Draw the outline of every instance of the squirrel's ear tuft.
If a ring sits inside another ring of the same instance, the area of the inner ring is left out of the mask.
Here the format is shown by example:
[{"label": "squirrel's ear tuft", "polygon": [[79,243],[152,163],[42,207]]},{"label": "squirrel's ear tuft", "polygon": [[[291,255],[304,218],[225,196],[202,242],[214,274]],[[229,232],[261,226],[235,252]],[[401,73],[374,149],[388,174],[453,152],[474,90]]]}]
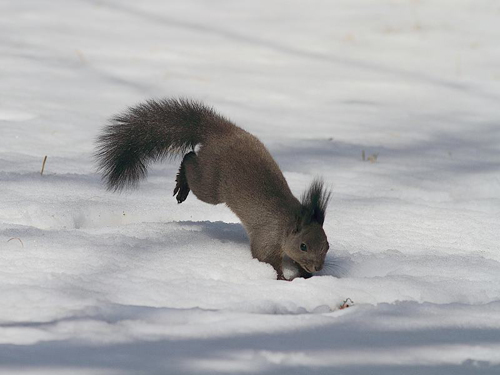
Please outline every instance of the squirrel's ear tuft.
[{"label": "squirrel's ear tuft", "polygon": [[294,234],[298,233],[303,229],[304,225],[306,225],[311,222],[311,216],[309,212],[308,208],[302,205],[300,209],[296,212],[295,217],[295,223],[293,231]]},{"label": "squirrel's ear tuft", "polygon": [[324,187],[324,184],[322,180],[318,178],[314,180],[309,188],[302,196],[301,202],[307,213],[308,218],[312,222],[316,222],[323,226],[325,216],[325,212],[331,196],[331,192],[326,190]]}]

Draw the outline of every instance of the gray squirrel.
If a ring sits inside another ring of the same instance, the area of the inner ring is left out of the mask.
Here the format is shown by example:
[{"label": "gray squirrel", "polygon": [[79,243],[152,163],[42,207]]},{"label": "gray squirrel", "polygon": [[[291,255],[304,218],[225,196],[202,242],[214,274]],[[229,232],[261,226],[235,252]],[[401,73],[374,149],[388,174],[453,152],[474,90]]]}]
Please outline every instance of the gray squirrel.
[{"label": "gray squirrel", "polygon": [[147,174],[147,166],[151,162],[178,155],[184,155],[176,179],[174,194],[178,203],[183,203],[191,190],[199,200],[213,205],[224,203],[239,217],[249,237],[253,257],[270,264],[277,271],[277,278],[283,280],[283,257],[289,257],[298,268],[299,276],[310,277],[312,273],[322,269],[329,246],[323,227],[325,212],[330,196],[319,179],[314,180],[299,202],[292,193],[279,167],[266,148],[257,138],[218,114],[212,109],[198,102],[184,99],[148,100],[111,119],[97,140],[96,157],[99,169],[109,190],[119,191],[126,187],[135,187]]}]

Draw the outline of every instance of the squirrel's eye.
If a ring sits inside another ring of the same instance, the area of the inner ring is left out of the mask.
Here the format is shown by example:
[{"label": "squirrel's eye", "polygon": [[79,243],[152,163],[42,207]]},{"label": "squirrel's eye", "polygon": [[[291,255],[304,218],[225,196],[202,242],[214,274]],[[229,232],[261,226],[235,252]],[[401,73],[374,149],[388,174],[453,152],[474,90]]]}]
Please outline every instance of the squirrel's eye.
[{"label": "squirrel's eye", "polygon": [[301,243],[300,248],[302,251],[307,251],[307,245],[305,243]]}]

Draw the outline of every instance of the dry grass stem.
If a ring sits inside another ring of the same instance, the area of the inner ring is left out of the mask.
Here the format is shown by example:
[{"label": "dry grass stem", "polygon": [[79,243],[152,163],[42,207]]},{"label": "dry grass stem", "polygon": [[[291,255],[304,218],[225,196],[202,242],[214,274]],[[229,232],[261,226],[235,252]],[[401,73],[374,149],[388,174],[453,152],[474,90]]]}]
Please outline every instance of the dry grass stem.
[{"label": "dry grass stem", "polygon": [[87,60],[84,54],[81,50],[76,49],[75,52],[81,62],[81,63],[86,64],[87,62]]},{"label": "dry grass stem", "polygon": [[43,175],[44,170],[47,158],[47,156],[45,156],[43,160],[42,167],[40,174]]},{"label": "dry grass stem", "polygon": [[371,161],[369,162],[373,163],[377,162],[378,157],[378,153],[373,154],[367,157],[366,156],[365,150],[362,150],[361,156],[363,161]]}]

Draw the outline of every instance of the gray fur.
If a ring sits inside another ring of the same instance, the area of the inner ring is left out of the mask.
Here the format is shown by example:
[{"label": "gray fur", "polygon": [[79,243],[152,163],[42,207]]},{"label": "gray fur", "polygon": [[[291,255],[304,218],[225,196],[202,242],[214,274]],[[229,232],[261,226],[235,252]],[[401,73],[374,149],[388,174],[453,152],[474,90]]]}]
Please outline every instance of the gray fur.
[{"label": "gray fur", "polygon": [[[117,190],[136,185],[147,173],[147,165],[151,162],[175,155],[185,155],[178,173],[174,193],[179,203],[186,199],[191,190],[198,199],[211,204],[224,203],[239,217],[249,236],[253,257],[272,265],[277,272],[279,280],[283,278],[282,263],[285,254],[300,266],[301,276],[308,277],[312,272],[321,270],[329,246],[322,226],[330,194],[326,192],[320,180],[315,180],[300,202],[293,195],[279,167],[263,144],[255,137],[202,104],[194,101],[169,99],[156,101],[152,100],[129,109],[124,114],[114,117],[99,138],[96,158],[108,189]],[[301,250],[301,244],[307,245],[307,251]],[[198,144],[199,151],[193,151]]]}]

